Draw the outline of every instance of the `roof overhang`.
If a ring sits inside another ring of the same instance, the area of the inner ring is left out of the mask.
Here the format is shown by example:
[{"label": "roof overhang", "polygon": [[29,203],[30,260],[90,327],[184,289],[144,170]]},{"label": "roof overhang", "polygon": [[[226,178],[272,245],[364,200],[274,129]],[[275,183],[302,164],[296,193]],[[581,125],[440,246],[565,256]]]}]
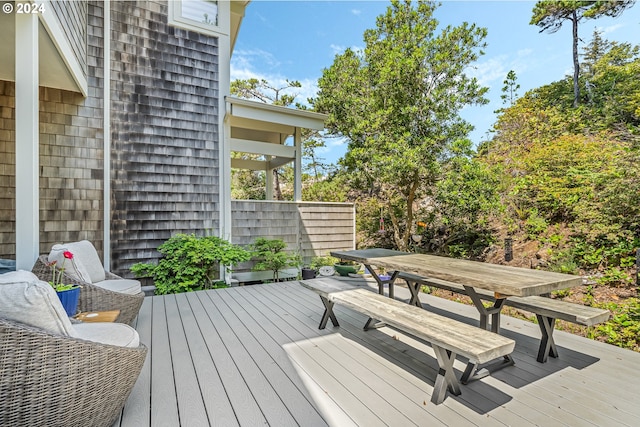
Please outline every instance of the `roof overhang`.
[{"label": "roof overhang", "polygon": [[[88,85],[86,77],[75,59],[58,23],[53,13],[40,13],[38,41],[39,45],[39,80],[40,86],[61,89],[81,93],[86,96],[88,92]],[[4,41],[0,45],[0,80],[15,81],[16,66],[15,60],[16,39],[15,13],[1,13],[0,18],[0,40]]]},{"label": "roof overhang", "polygon": [[242,20],[245,14],[245,10],[247,6],[250,2],[250,0],[234,0],[230,2],[230,43],[231,53],[232,55],[235,44],[240,28]]},{"label": "roof overhang", "polygon": [[262,155],[266,156],[266,161],[232,159],[232,167],[237,168],[256,170],[272,169],[288,163],[295,159],[295,146],[285,145],[286,141],[300,129],[320,130],[324,129],[324,123],[327,118],[325,114],[273,105],[232,97],[226,97],[226,111],[225,120],[229,124],[231,133],[229,138],[231,151]]}]

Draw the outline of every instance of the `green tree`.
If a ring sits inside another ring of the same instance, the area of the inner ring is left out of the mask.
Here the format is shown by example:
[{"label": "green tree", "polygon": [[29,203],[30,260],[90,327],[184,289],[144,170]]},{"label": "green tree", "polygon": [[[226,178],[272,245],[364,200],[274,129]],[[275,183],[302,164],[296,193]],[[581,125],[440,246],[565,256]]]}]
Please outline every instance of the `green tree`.
[{"label": "green tree", "polygon": [[557,1],[539,1],[535,4],[530,24],[538,26],[541,28],[540,32],[548,31],[549,33],[553,33],[559,30],[565,21],[571,21],[572,25],[572,45],[574,72],[573,77],[574,101],[574,108],[579,105],[580,100],[579,77],[580,73],[578,53],[578,24],[583,18],[590,19],[594,19],[602,16],[617,17],[626,9],[632,6],[636,0],[618,0],[614,1],[608,0],[587,1],[575,0],[559,0]]},{"label": "green tree", "polygon": [[429,249],[436,251],[443,251],[453,255],[479,255],[492,239],[489,223],[490,218],[499,211],[500,204],[497,190],[499,186],[498,178],[487,165],[479,161],[472,155],[471,144],[469,140],[462,140],[453,147],[454,156],[444,164],[442,178],[438,181],[434,198],[435,206],[433,218],[428,218],[432,223],[431,230],[438,230],[441,239],[435,239],[438,246]]},{"label": "green tree", "polygon": [[504,85],[502,89],[502,93],[501,97],[503,104],[507,104],[511,107],[518,97],[518,93],[516,92],[520,89],[520,85],[517,82],[517,77],[515,71],[511,70],[507,74],[507,75],[503,83]]},{"label": "green tree", "polygon": [[295,253],[290,253],[285,250],[287,246],[283,240],[279,239],[271,239],[260,237],[255,240],[251,247],[253,254],[257,261],[253,269],[256,271],[263,271],[268,270],[273,271],[273,280],[276,282],[280,281],[279,276],[280,270],[290,267],[297,267],[302,263],[299,255]]},{"label": "green tree", "polygon": [[465,105],[488,102],[483,96],[487,89],[480,86],[475,78],[470,78],[465,71],[482,53],[486,29],[465,23],[457,27],[448,26],[438,31],[438,21],[432,16],[437,6],[434,2],[420,1],[414,6],[410,1],[394,0],[384,15],[378,16],[376,28],[367,30],[364,35],[365,49],[361,53],[348,49],[342,55],[337,55],[332,66],[324,70],[319,82],[320,91],[313,103],[317,111],[328,113],[327,126],[332,133],[347,137],[349,141],[343,164],[351,175],[352,184],[380,197],[388,207],[395,246],[401,249],[407,248],[414,219],[414,205],[437,180],[440,162],[448,156],[448,147],[456,141],[465,138],[473,127],[457,114]]},{"label": "green tree", "polygon": [[589,43],[583,50],[582,57],[583,57],[584,75],[589,76],[593,76],[595,73],[595,65],[605,54],[611,48],[611,43],[605,39],[602,38],[602,33],[599,29],[594,29],[592,39]]}]

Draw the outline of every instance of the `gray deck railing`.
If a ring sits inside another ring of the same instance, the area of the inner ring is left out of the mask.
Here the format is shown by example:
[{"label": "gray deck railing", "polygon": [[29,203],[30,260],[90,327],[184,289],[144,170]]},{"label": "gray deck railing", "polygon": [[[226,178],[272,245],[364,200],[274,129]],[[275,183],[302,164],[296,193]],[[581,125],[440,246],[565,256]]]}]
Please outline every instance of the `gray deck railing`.
[{"label": "gray deck railing", "polygon": [[[247,245],[253,243],[257,237],[278,238],[283,239],[287,244],[289,250],[298,252],[302,257],[304,263],[309,263],[314,256],[321,256],[328,255],[331,250],[350,249],[355,249],[355,205],[350,203],[310,202],[298,202],[251,200],[233,200],[231,208],[232,214],[232,231],[231,240],[234,244]],[[246,263],[237,266],[234,270],[239,271],[249,270],[252,264]]]}]

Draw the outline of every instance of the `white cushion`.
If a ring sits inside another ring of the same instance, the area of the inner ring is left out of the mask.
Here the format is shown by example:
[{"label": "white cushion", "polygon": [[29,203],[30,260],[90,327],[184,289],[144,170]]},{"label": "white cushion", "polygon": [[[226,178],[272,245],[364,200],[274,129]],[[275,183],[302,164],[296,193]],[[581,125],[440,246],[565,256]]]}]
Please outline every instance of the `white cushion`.
[{"label": "white cushion", "polygon": [[72,325],[73,329],[72,336],[85,340],[124,347],[138,347],[140,343],[138,332],[129,325],[118,323],[111,323],[97,322],[95,323],[82,323]]},{"label": "white cushion", "polygon": [[[92,283],[91,277],[80,257],[77,250],[68,245],[62,245],[58,244],[53,246],[48,258],[49,263],[56,261],[55,269],[64,269],[65,273],[71,277],[86,283]],[[71,252],[73,255],[73,259],[66,259],[63,253],[67,251]]]},{"label": "white cushion", "polygon": [[104,280],[100,282],[94,282],[93,284],[95,285],[111,291],[118,292],[126,294],[135,295],[139,294],[141,291],[141,285],[139,281],[132,279],[110,279],[108,280]]},{"label": "white cushion", "polygon": [[42,329],[48,332],[67,336],[72,334],[72,325],[55,291],[48,283],[41,281],[31,272],[21,270],[15,272],[11,272],[0,275],[0,312],[3,318],[9,319]]}]

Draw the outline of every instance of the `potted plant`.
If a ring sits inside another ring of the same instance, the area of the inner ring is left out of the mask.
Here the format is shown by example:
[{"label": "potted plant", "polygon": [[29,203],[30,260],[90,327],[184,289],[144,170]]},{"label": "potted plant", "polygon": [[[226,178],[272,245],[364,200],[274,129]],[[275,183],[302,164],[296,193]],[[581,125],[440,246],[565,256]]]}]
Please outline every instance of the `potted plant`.
[{"label": "potted plant", "polygon": [[254,255],[258,259],[253,269],[256,271],[262,271],[269,270],[273,271],[273,280],[276,282],[280,281],[279,276],[280,270],[290,267],[299,267],[301,263],[300,255],[293,253],[285,252],[286,244],[282,239],[269,239],[260,237],[251,245]]},{"label": "potted plant", "polygon": [[352,261],[341,261],[333,265],[335,269],[339,275],[344,276],[348,276],[351,272],[351,274],[356,273],[360,269],[360,265]]},{"label": "potted plant", "polygon": [[301,271],[302,279],[312,279],[316,277],[317,271],[309,266],[304,266]]},{"label": "potted plant", "polygon": [[80,295],[80,286],[76,284],[66,284],[62,283],[66,261],[73,259],[73,254],[69,251],[63,251],[63,261],[61,267],[57,269],[56,268],[57,261],[54,261],[48,264],[52,272],[52,280],[48,282],[55,290],[68,316],[72,316],[76,314]]}]

